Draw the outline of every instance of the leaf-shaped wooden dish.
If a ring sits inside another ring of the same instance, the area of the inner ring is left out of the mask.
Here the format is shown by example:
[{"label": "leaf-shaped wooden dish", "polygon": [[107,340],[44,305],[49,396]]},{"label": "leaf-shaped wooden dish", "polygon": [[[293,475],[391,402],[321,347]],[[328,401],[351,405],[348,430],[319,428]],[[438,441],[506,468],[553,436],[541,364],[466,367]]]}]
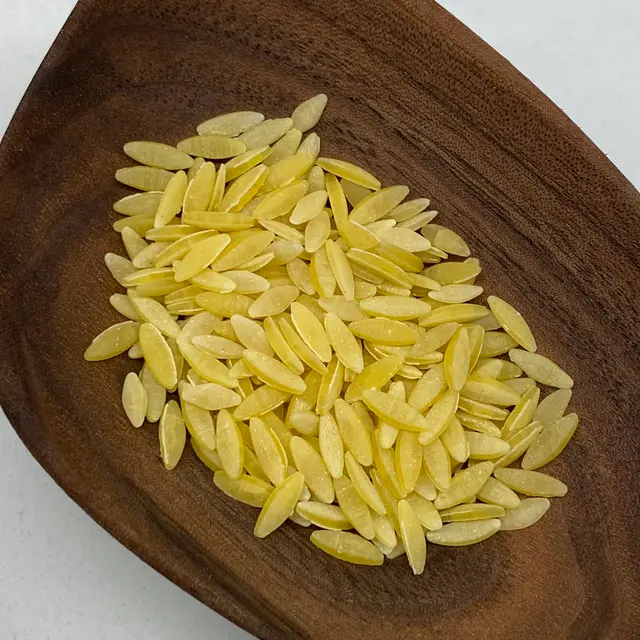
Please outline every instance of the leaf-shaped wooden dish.
[{"label": "leaf-shaped wooden dish", "polygon": [[[178,585],[246,629],[263,638],[489,639],[628,638],[638,631],[638,479],[640,472],[638,414],[640,195],[562,112],[495,52],[432,1],[301,0],[81,0],[30,86],[3,142],[0,157],[2,248],[0,255],[0,399],[8,417],[31,452],[68,494],[120,541]],[[483,284],[521,309],[538,335],[542,351],[560,362],[576,381],[573,404],[583,420],[574,440],[550,471],[570,485],[568,497],[555,501],[543,520],[528,530],[498,534],[487,542],[464,549],[431,548],[425,575],[413,578],[403,558],[375,569],[351,566],[324,555],[309,543],[309,531],[290,523],[264,541],[251,536],[256,511],[227,499],[212,484],[211,475],[189,450],[175,472],[167,473],[159,460],[156,427],[130,428],[118,403],[123,375],[135,365],[125,357],[104,363],[87,364],[81,355],[94,334],[119,318],[107,301],[115,286],[102,260],[106,251],[120,250],[110,204],[127,191],[113,180],[114,170],[128,163],[120,148],[129,139],[179,140],[191,134],[196,124],[217,113],[247,108],[284,116],[300,101],[321,90],[331,97],[319,130],[325,154],[363,163],[387,184],[407,183],[415,194],[431,197],[443,220],[463,235],[484,265]]]}]

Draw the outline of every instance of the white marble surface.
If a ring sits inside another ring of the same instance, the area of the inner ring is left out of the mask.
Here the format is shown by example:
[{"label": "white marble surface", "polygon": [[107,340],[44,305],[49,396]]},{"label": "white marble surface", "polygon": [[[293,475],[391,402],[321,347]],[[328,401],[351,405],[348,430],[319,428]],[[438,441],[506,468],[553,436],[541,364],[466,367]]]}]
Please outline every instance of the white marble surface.
[{"label": "white marble surface", "polygon": [[[249,638],[247,634],[196,601],[140,561],[83,513],[52,481],[28,453],[0,411],[0,638],[10,640],[199,640]],[[637,71],[640,66],[640,50],[637,39],[640,5],[636,0],[474,0],[442,0],[442,4],[496,48],[569,114],[636,186],[640,187],[640,129],[637,125],[637,106],[640,93]],[[75,2],[70,0],[0,0],[0,131],[2,135],[26,87]]]}]

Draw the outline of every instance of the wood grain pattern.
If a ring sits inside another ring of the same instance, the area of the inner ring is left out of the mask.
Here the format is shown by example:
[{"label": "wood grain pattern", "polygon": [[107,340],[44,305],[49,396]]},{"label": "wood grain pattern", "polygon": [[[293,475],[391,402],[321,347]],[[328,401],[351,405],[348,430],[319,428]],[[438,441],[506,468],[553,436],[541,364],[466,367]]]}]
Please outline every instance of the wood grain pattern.
[{"label": "wood grain pattern", "polygon": [[[3,142],[0,155],[3,242],[0,257],[0,401],[18,434],[47,471],[91,516],[140,557],[196,597],[261,638],[490,639],[633,638],[640,628],[638,565],[640,438],[638,430],[639,306],[640,195],[562,112],[497,54],[432,1],[300,0],[164,0],[81,0],[33,81]],[[414,579],[402,559],[375,569],[341,564],[313,549],[306,530],[289,524],[262,542],[251,536],[256,511],[229,500],[213,487],[210,474],[189,453],[174,472],[167,474],[159,461],[156,428],[130,429],[118,403],[122,377],[135,366],[124,357],[96,365],[83,362],[82,352],[95,333],[118,318],[106,300],[115,287],[101,259],[107,250],[121,251],[110,203],[127,192],[112,177],[116,168],[128,164],[120,149],[128,139],[181,140],[206,118],[224,111],[249,108],[279,117],[319,90],[331,98],[320,128],[325,154],[363,161],[385,183],[407,183],[415,194],[431,197],[445,222],[461,233],[485,267],[482,281],[489,290],[517,304],[536,331],[542,351],[557,359],[576,379],[573,405],[584,419],[574,441],[551,469],[571,487],[539,524],[528,530],[500,534],[479,546],[461,549],[431,548],[426,575]]]}]

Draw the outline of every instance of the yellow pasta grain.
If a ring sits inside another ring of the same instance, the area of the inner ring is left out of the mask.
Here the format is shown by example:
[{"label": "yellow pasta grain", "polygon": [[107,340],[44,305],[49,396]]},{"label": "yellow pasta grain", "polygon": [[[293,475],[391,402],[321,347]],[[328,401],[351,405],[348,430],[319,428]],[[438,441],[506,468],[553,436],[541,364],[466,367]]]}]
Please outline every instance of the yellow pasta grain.
[{"label": "yellow pasta grain", "polygon": [[343,473],[344,463],[344,445],[336,422],[331,413],[326,413],[320,417],[319,426],[319,442],[320,452],[327,468],[331,476],[335,478],[341,477]]},{"label": "yellow pasta grain", "polygon": [[106,266],[119,284],[125,286],[125,278],[130,275],[136,273],[136,269],[130,260],[116,254],[111,253],[107,253],[104,258]]},{"label": "yellow pasta grain", "polygon": [[[493,471],[493,464],[488,461],[484,461],[457,473],[451,481],[449,488],[441,491],[436,498],[434,502],[435,507],[439,510],[447,509],[474,497],[481,489]],[[500,478],[497,473],[505,470],[496,470],[496,477]]]},{"label": "yellow pasta grain", "polygon": [[306,223],[314,219],[323,212],[327,199],[327,192],[323,189],[308,193],[298,200],[290,216],[290,223],[296,225]]},{"label": "yellow pasta grain", "polygon": [[[201,408],[184,400],[181,394],[182,415],[186,426],[192,438],[197,441],[202,448],[209,451],[215,449],[216,445],[216,436],[213,418],[210,411]],[[179,386],[183,386],[182,381]]]},{"label": "yellow pasta grain", "polygon": [[494,460],[494,468],[499,468],[507,466],[522,456],[536,438],[543,428],[540,423],[532,422],[529,425],[519,430],[507,440],[510,450],[501,457]]},{"label": "yellow pasta grain", "polygon": [[332,359],[327,368],[327,372],[322,378],[322,382],[319,388],[315,410],[318,415],[323,415],[329,412],[332,408],[342,391],[344,383],[344,365],[337,357]]},{"label": "yellow pasta grain", "polygon": [[122,401],[123,407],[128,419],[135,428],[140,427],[145,419],[147,408],[147,397],[146,390],[140,379],[136,373],[130,372],[125,378],[122,391]]},{"label": "yellow pasta grain", "polygon": [[411,493],[405,498],[411,505],[422,526],[427,529],[433,531],[441,529],[443,525],[442,520],[439,513],[432,503],[432,501],[417,493]]},{"label": "yellow pasta grain", "polygon": [[140,374],[140,380],[145,390],[147,399],[146,418],[150,423],[158,422],[162,414],[166,400],[166,390],[155,378],[147,366],[144,365]]},{"label": "yellow pasta grain", "polygon": [[405,186],[397,185],[378,190],[368,195],[357,203],[354,207],[349,217],[351,221],[362,225],[370,223],[383,218],[402,202],[409,192],[409,189]]},{"label": "yellow pasta grain", "polygon": [[143,215],[154,216],[162,196],[162,191],[151,191],[149,192],[137,193],[124,197],[116,202],[113,206],[114,210],[119,213],[124,215],[131,216]]},{"label": "yellow pasta grain", "polygon": [[203,409],[211,411],[216,411],[225,408],[237,406],[241,401],[241,396],[234,391],[228,388],[218,384],[209,382],[204,382],[197,385],[190,384],[185,385],[182,395],[185,401],[195,405]]},{"label": "yellow pasta grain", "polygon": [[471,354],[468,334],[465,328],[459,328],[450,340],[444,355],[444,364],[445,378],[450,389],[457,392],[461,391],[465,384],[469,370]]},{"label": "yellow pasta grain", "polygon": [[379,345],[396,346],[411,346],[418,340],[418,333],[416,329],[404,323],[386,318],[378,317],[352,322],[349,326],[350,331],[356,336]]},{"label": "yellow pasta grain", "polygon": [[573,385],[573,379],[551,360],[539,354],[532,353],[518,349],[512,349],[509,353],[509,357],[511,361],[520,367],[532,379],[542,384],[553,387],[564,389],[570,389]]},{"label": "yellow pasta grain", "polygon": [[154,218],[154,228],[159,228],[164,226],[170,222],[181,210],[185,195],[188,183],[187,177],[184,171],[180,171],[172,176],[165,189]]},{"label": "yellow pasta grain", "polygon": [[304,366],[296,353],[289,345],[278,325],[273,318],[267,317],[264,321],[264,330],[270,346],[282,361],[295,373],[299,375],[303,372]]},{"label": "yellow pasta grain", "polygon": [[[315,164],[307,175],[308,184],[309,186],[308,193],[325,190],[325,174],[322,168]],[[305,140],[301,143],[301,147],[306,147],[305,143],[308,140],[313,141],[313,140],[317,141],[317,145],[314,145],[313,150],[307,148],[307,153],[313,157],[313,156],[317,157],[316,150],[319,154],[319,146],[320,142],[318,137],[314,134],[309,134]]]},{"label": "yellow pasta grain", "polygon": [[451,465],[448,453],[441,439],[437,438],[428,444],[423,446],[423,457],[424,469],[427,475],[435,486],[440,491],[444,491],[450,488],[451,482]]},{"label": "yellow pasta grain", "polygon": [[290,394],[274,388],[268,385],[264,385],[254,390],[252,394],[246,397],[234,411],[234,417],[238,420],[245,420],[255,416],[261,416],[266,413],[274,410],[282,405],[290,398]]},{"label": "yellow pasta grain", "polygon": [[490,358],[502,355],[506,353],[518,344],[511,336],[501,331],[486,331],[484,335],[483,343],[480,355],[483,358]]},{"label": "yellow pasta grain", "polygon": [[261,466],[267,476],[272,483],[277,486],[283,482],[287,474],[288,458],[283,446],[271,428],[260,417],[252,417],[250,420],[250,434],[252,447]]},{"label": "yellow pasta grain", "polygon": [[354,207],[367,196],[373,192],[369,189],[361,186],[344,179],[340,179],[340,185],[350,205]]},{"label": "yellow pasta grain", "polygon": [[463,426],[474,431],[495,437],[500,437],[501,433],[500,429],[495,423],[490,420],[471,415],[459,410],[456,414],[456,416]]},{"label": "yellow pasta grain", "polygon": [[123,229],[129,227],[136,231],[141,237],[154,228],[154,215],[135,215],[115,221],[112,226],[114,230],[120,233]]},{"label": "yellow pasta grain", "polygon": [[185,222],[184,218],[184,214],[188,212],[206,211],[211,201],[213,195],[216,179],[216,169],[214,164],[210,162],[204,162],[189,183],[185,193],[182,207],[183,215],[183,222]]},{"label": "yellow pasta grain", "polygon": [[265,160],[265,165],[270,166],[277,163],[283,159],[291,156],[298,151],[302,138],[302,132],[296,128],[291,129],[271,147],[267,147],[272,151]]},{"label": "yellow pasta grain", "polygon": [[462,425],[455,415],[449,423],[441,435],[441,440],[450,456],[455,462],[463,463],[469,458],[469,445]]},{"label": "yellow pasta grain", "polygon": [[[223,199],[226,194],[226,187],[227,175],[226,165],[220,165],[218,169],[211,199],[208,208],[209,211],[217,211],[221,208]],[[260,171],[257,179],[258,183],[257,189],[261,186],[263,178],[264,172]],[[249,191],[254,194],[255,188],[253,188]]]},{"label": "yellow pasta grain", "polygon": [[[380,444],[384,449],[388,449],[392,447],[396,441],[399,434],[399,429],[383,420],[379,419],[378,422],[378,426],[380,437]],[[404,382],[400,381],[395,381],[390,383],[388,391],[389,395],[396,397],[403,401],[406,401],[406,391]]]},{"label": "yellow pasta grain", "polygon": [[405,429],[409,431],[421,432],[427,429],[428,424],[425,418],[415,409],[410,405],[399,398],[375,389],[368,389],[363,392],[362,398],[368,408],[380,418],[386,422],[400,429]]},{"label": "yellow pasta grain", "polygon": [[126,351],[138,342],[140,325],[138,322],[130,321],[127,321],[111,326],[95,337],[89,347],[85,350],[84,357],[86,361],[95,361],[104,360],[118,355]]},{"label": "yellow pasta grain", "polygon": [[399,296],[385,295],[387,296],[373,296],[361,301],[360,304],[361,309],[373,316],[377,316],[395,320],[411,320],[427,314],[431,309],[430,305],[425,301],[415,298]]},{"label": "yellow pasta grain", "polygon": [[447,262],[434,265],[424,270],[423,275],[431,278],[443,286],[453,284],[459,284],[466,283],[478,276],[481,271],[480,266],[473,263],[463,262]]},{"label": "yellow pasta grain", "polygon": [[400,483],[403,489],[406,493],[413,491],[421,471],[422,463],[422,447],[419,442],[417,433],[403,430],[398,434],[395,450],[397,475]]},{"label": "yellow pasta grain", "polygon": [[279,118],[277,119],[268,119],[260,122],[249,128],[240,135],[238,140],[244,144],[248,150],[272,144],[278,140],[290,130],[293,126],[293,120],[290,118]]},{"label": "yellow pasta grain", "polygon": [[135,166],[117,170],[115,176],[116,180],[128,186],[144,191],[164,191],[167,186],[174,175],[172,172],[159,168],[140,166]]},{"label": "yellow pasta grain", "polygon": [[306,518],[314,525],[327,530],[338,531],[347,530],[352,528],[351,524],[344,515],[339,506],[310,500],[309,501],[299,502],[296,507],[296,512],[301,516]]},{"label": "yellow pasta grain", "polygon": [[296,467],[304,476],[305,482],[312,494],[318,500],[323,503],[330,504],[333,502],[335,494],[332,479],[321,456],[311,444],[301,437],[295,435],[291,440],[290,444],[293,460]]},{"label": "yellow pasta grain", "polygon": [[489,504],[493,504],[504,507],[506,509],[514,509],[518,507],[521,501],[515,492],[494,477],[490,477],[476,495],[477,499]]},{"label": "yellow pasta grain", "polygon": [[554,423],[544,428],[537,436],[528,449],[522,461],[522,468],[528,470],[538,469],[557,457],[563,450],[573,435],[578,425],[578,417],[574,412],[561,418]]},{"label": "yellow pasta grain", "polygon": [[229,212],[234,213],[239,211],[256,195],[263,185],[267,177],[268,169],[265,165],[260,164],[241,175],[224,188],[224,193],[218,205],[217,201],[222,190],[221,184],[224,177],[222,170],[218,173],[218,179],[220,183],[217,182],[214,188],[214,194],[209,209],[214,210],[219,208],[222,212]]},{"label": "yellow pasta grain", "polygon": [[232,317],[235,315],[249,315],[249,310],[255,303],[253,299],[247,296],[233,292],[223,293],[211,291],[206,291],[196,296],[196,302],[204,309],[220,317]]},{"label": "yellow pasta grain", "polygon": [[282,287],[271,288],[260,295],[250,306],[248,310],[249,316],[253,318],[260,318],[277,315],[287,310],[296,299],[300,293],[296,286],[280,286]]},{"label": "yellow pasta grain", "polygon": [[304,190],[301,196],[307,192],[308,185],[305,180],[300,180],[311,167],[313,160],[312,155],[296,153],[277,162],[270,167],[265,181],[260,191],[261,194],[268,193],[274,190],[291,184],[297,182],[304,185]]},{"label": "yellow pasta grain", "polygon": [[261,113],[249,111],[241,111],[220,115],[210,119],[198,125],[197,130],[199,135],[210,135],[237,136],[257,125],[264,121],[264,117]]},{"label": "yellow pasta grain", "polygon": [[517,530],[529,527],[542,518],[548,510],[550,506],[550,501],[546,498],[526,498],[521,501],[519,506],[507,512],[500,518],[501,522],[501,530],[506,531]]},{"label": "yellow pasta grain", "polygon": [[223,470],[228,477],[233,480],[240,478],[244,464],[244,445],[241,433],[233,416],[228,410],[224,409],[218,412],[216,426],[217,450]]},{"label": "yellow pasta grain", "polygon": [[346,300],[353,300],[355,296],[355,286],[353,273],[349,262],[343,251],[338,247],[336,243],[329,239],[325,244],[325,248],[330,265],[337,283]]},{"label": "yellow pasta grain", "polygon": [[567,486],[559,480],[550,476],[536,471],[507,468],[503,468],[494,470],[495,477],[510,488],[517,492],[528,496],[541,497],[559,497],[564,496],[567,492]]},{"label": "yellow pasta grain", "polygon": [[515,390],[501,382],[493,379],[472,376],[468,378],[466,383],[461,391],[461,395],[470,399],[500,406],[507,406],[516,405],[520,399],[520,395]]},{"label": "yellow pasta grain", "polygon": [[264,505],[256,522],[254,533],[255,537],[263,538],[270,534],[280,526],[290,517],[294,510],[303,488],[304,484],[304,476],[300,473],[294,473],[289,476],[271,492]]},{"label": "yellow pasta grain", "polygon": [[203,240],[216,236],[217,232],[213,230],[204,230],[175,240],[171,245],[159,253],[156,257],[153,266],[157,268],[162,268],[173,264],[176,260],[180,260],[188,253],[191,248]]},{"label": "yellow pasta grain", "polygon": [[159,436],[161,456],[164,465],[167,470],[171,470],[176,467],[183,453],[186,442],[186,431],[185,426],[179,406],[175,401],[171,400],[166,404],[160,419],[159,430]]},{"label": "yellow pasta grain", "polygon": [[370,542],[363,538],[355,534],[343,531],[324,531],[318,530],[311,533],[311,542],[317,547],[323,551],[341,560],[355,564],[375,566],[383,564],[384,558],[384,554]]},{"label": "yellow pasta grain", "polygon": [[466,397],[461,397],[459,400],[459,409],[470,415],[490,420],[505,420],[509,415],[509,411],[500,407],[470,399]]},{"label": "yellow pasta grain", "polygon": [[477,432],[471,431],[466,434],[469,447],[469,457],[473,459],[488,460],[498,458],[510,452],[510,445],[505,441],[497,437]]},{"label": "yellow pasta grain", "polygon": [[144,321],[153,324],[164,336],[176,338],[180,332],[180,327],[170,314],[167,311],[163,305],[151,298],[147,298],[140,296],[133,296],[130,299],[133,306]]},{"label": "yellow pasta grain", "polygon": [[442,395],[438,397],[429,410],[424,419],[424,427],[420,435],[420,441],[425,446],[440,436],[444,431],[455,414],[457,409],[459,398],[459,393],[448,388]]},{"label": "yellow pasta grain", "polygon": [[504,516],[506,512],[504,508],[498,505],[494,505],[479,503],[459,505],[442,511],[440,514],[442,518],[443,522],[466,522],[491,519],[492,518],[498,518]]},{"label": "yellow pasta grain", "polygon": [[227,495],[235,500],[251,506],[262,508],[273,490],[273,487],[268,483],[249,475],[242,475],[235,479],[231,478],[223,471],[216,471],[214,475],[214,482],[217,487]]},{"label": "yellow pasta grain", "polygon": [[334,405],[334,409],[337,425],[347,450],[351,452],[355,459],[363,466],[371,466],[373,459],[373,454],[370,434],[362,420],[350,404],[342,399],[337,399]]},{"label": "yellow pasta grain", "polygon": [[411,284],[408,274],[401,268],[392,262],[374,253],[356,248],[352,248],[347,252],[347,256],[351,262],[370,271],[393,284],[406,287]]},{"label": "yellow pasta grain", "polygon": [[246,151],[246,145],[238,139],[236,139],[216,134],[208,134],[188,138],[179,142],[177,146],[179,150],[183,151],[193,156],[199,156],[208,159],[223,159],[236,156]]},{"label": "yellow pasta grain", "polygon": [[554,423],[563,416],[570,401],[573,392],[569,389],[559,389],[546,396],[538,405],[534,415],[533,420],[539,422],[544,426],[548,426]]},{"label": "yellow pasta grain", "polygon": [[434,309],[428,314],[420,319],[421,326],[428,327],[433,327],[447,323],[467,323],[487,315],[489,312],[484,306],[465,303],[463,304],[449,304]]},{"label": "yellow pasta grain", "polygon": [[374,540],[392,550],[397,544],[397,536],[392,522],[388,517],[375,513],[373,516],[375,535]]},{"label": "yellow pasta grain", "polygon": [[122,239],[130,259],[132,260],[143,250],[148,247],[147,243],[135,230],[130,227],[125,227],[121,232]]},{"label": "yellow pasta grain", "polygon": [[201,271],[190,279],[192,283],[200,287],[203,291],[212,291],[220,293],[230,293],[236,290],[235,282],[226,276],[226,274],[220,274],[206,267],[203,271]]},{"label": "yellow pasta grain", "polygon": [[407,554],[408,559],[414,575],[419,575],[423,573],[426,562],[426,541],[422,526],[411,504],[406,500],[401,500],[398,504],[398,516],[402,541]]},{"label": "yellow pasta grain", "polygon": [[323,362],[327,362],[331,359],[332,351],[329,340],[322,324],[306,307],[294,301],[291,305],[291,319],[298,333],[307,345]]},{"label": "yellow pasta grain", "polygon": [[[263,162],[268,166],[273,156],[273,149],[268,146],[263,146],[257,148],[248,150],[232,158],[224,165],[225,173],[225,181],[228,182],[238,177]],[[205,208],[209,207],[213,193],[211,193],[211,197]]]},{"label": "yellow pasta grain", "polygon": [[327,372],[327,368],[323,361],[317,356],[315,352],[311,350],[290,323],[288,317],[281,317],[278,324],[279,328],[288,344],[302,362],[306,364],[319,374],[323,375]]},{"label": "yellow pasta grain", "polygon": [[321,93],[309,99],[297,106],[292,114],[293,126],[303,132],[312,128],[317,124],[323,113],[327,103],[327,96]]},{"label": "yellow pasta grain", "polygon": [[316,163],[326,171],[332,174],[364,187],[374,190],[380,189],[381,183],[371,174],[365,170],[349,162],[328,158],[319,158]]},{"label": "yellow pasta grain", "polygon": [[371,513],[366,503],[355,489],[351,481],[346,476],[342,476],[334,479],[336,496],[339,505],[343,513],[360,535],[368,540],[372,540],[375,536],[375,530]]},{"label": "yellow pasta grain", "polygon": [[504,422],[502,428],[502,435],[503,439],[508,439],[525,427],[530,424],[537,408],[540,395],[540,390],[536,387],[532,387],[523,394],[519,401]]},{"label": "yellow pasta grain", "polygon": [[333,296],[321,297],[319,300],[319,305],[323,311],[334,313],[338,317],[344,322],[349,322],[367,319],[368,316],[361,310],[358,301],[349,301],[340,295],[331,295]]},{"label": "yellow pasta grain", "polygon": [[354,488],[365,502],[378,514],[383,515],[387,512],[378,492],[372,483],[363,467],[359,464],[349,450],[345,455],[345,466]]},{"label": "yellow pasta grain", "polygon": [[501,520],[496,518],[478,521],[464,522],[454,522],[446,525],[438,531],[427,532],[427,538],[431,543],[448,546],[464,546],[481,542],[497,532],[500,528]]},{"label": "yellow pasta grain", "polygon": [[376,234],[379,239],[382,243],[388,244],[410,253],[418,253],[430,249],[430,242],[422,236],[408,228],[398,227],[384,228],[383,226]]},{"label": "yellow pasta grain", "polygon": [[[317,133],[312,132],[305,136],[296,152],[298,154],[304,154],[310,157],[313,163],[315,162],[319,155],[321,147],[321,140]],[[307,176],[310,177],[314,169],[317,169],[324,174],[321,168],[316,165],[314,165]],[[323,184],[318,188],[323,188]]]},{"label": "yellow pasta grain", "polygon": [[397,355],[393,355],[381,359],[368,365],[356,376],[347,389],[344,397],[347,402],[353,402],[362,398],[363,393],[370,389],[381,389],[384,385],[388,383],[399,370],[403,362],[403,358]]},{"label": "yellow pasta grain", "polygon": [[421,234],[431,242],[433,246],[447,253],[463,257],[468,257],[470,253],[469,247],[457,233],[440,225],[434,224],[430,224],[422,227]]},{"label": "yellow pasta grain", "polygon": [[531,352],[535,352],[537,348],[535,339],[528,325],[520,313],[513,307],[505,301],[496,296],[488,296],[487,301],[495,317],[502,327],[517,343],[521,345],[527,350]]},{"label": "yellow pasta grain", "polygon": [[178,380],[176,363],[172,352],[166,340],[157,328],[148,322],[140,326],[139,336],[141,349],[147,366],[158,382],[167,389],[171,389],[177,385]]},{"label": "yellow pasta grain", "polygon": [[291,371],[286,365],[275,359],[259,351],[246,349],[242,356],[243,360],[252,373],[265,383],[275,388],[288,393],[297,394],[303,393],[306,388],[304,381],[296,374]]}]

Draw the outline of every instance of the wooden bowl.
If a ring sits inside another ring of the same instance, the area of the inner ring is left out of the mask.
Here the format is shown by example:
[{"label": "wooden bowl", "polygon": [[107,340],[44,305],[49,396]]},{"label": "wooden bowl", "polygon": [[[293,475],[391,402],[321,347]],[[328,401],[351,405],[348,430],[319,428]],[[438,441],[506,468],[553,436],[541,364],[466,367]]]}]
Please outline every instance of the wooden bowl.
[{"label": "wooden bowl", "polygon": [[[203,0],[83,0],[72,14],[30,86],[1,146],[0,185],[3,242],[0,256],[1,402],[12,424],[33,455],[73,499],[126,546],[181,587],[244,628],[263,638],[488,639],[631,638],[638,630],[638,479],[640,472],[638,416],[640,195],[564,114],[502,58],[433,1]],[[177,141],[192,134],[198,122],[221,112],[250,108],[275,116],[287,116],[298,102],[321,90],[331,97],[319,130],[325,155],[362,162],[387,184],[406,183],[415,195],[431,197],[442,221],[463,234],[485,267],[481,283],[522,310],[537,334],[541,350],[561,363],[576,378],[573,406],[583,419],[576,437],[551,470],[571,487],[539,524],[527,530],[500,534],[477,546],[458,549],[430,547],[426,574],[413,578],[404,558],[373,569],[342,564],[311,547],[308,530],[289,523],[264,541],[251,536],[257,511],[226,498],[212,484],[210,472],[188,451],[175,472],[166,473],[159,459],[156,425],[132,430],[119,405],[124,373],[140,366],[124,357],[98,364],[85,363],[82,352],[95,334],[119,318],[106,300],[116,287],[102,260],[106,251],[122,251],[110,205],[128,191],[113,180],[115,169],[130,164],[120,149],[130,139]]]}]

